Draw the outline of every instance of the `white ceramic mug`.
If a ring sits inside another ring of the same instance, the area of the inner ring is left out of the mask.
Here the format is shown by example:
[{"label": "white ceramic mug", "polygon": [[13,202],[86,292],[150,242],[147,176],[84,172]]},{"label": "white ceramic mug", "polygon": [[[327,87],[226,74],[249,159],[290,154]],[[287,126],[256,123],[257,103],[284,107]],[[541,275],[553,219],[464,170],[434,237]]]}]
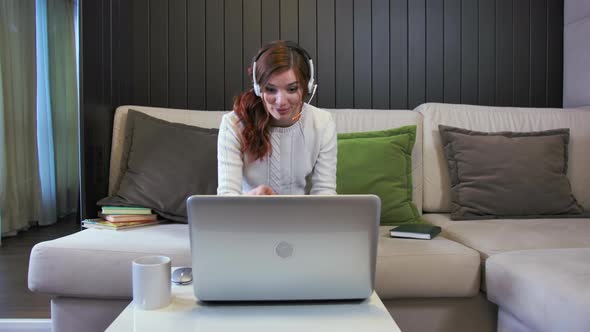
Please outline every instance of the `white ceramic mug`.
[{"label": "white ceramic mug", "polygon": [[132,264],[132,273],[133,301],[135,308],[146,310],[151,310],[161,308],[167,306],[171,301],[171,258],[164,256],[144,256],[134,260]]}]

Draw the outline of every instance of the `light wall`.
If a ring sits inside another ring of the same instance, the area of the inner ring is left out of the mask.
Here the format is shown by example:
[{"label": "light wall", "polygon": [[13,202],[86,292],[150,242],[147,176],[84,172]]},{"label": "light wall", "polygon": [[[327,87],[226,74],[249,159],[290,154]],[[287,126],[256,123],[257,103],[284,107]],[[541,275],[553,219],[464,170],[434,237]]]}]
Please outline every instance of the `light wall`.
[{"label": "light wall", "polygon": [[563,106],[567,107],[590,106],[590,0],[564,0],[564,77]]}]

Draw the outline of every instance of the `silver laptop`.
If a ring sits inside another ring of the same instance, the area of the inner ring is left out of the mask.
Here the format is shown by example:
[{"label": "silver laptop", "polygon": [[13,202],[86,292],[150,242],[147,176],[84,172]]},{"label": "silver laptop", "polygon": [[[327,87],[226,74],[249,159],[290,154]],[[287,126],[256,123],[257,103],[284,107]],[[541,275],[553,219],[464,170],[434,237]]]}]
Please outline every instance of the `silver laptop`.
[{"label": "silver laptop", "polygon": [[373,293],[381,200],[375,195],[294,196],[281,195],[269,196],[220,196],[196,195],[188,198],[187,205],[190,235],[195,297],[203,301],[258,301],[364,299]]}]

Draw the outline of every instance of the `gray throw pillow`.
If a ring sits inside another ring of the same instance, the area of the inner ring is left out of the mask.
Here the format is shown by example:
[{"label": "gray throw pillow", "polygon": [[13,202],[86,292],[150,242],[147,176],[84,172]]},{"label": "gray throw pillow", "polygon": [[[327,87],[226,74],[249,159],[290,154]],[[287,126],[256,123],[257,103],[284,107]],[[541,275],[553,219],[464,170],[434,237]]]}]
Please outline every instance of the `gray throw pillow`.
[{"label": "gray throw pillow", "polygon": [[149,207],[165,218],[176,221],[187,222],[186,199],[193,194],[216,194],[217,184],[217,139],[218,129],[211,129],[170,122],[155,118],[141,112],[129,110],[126,123],[120,181],[115,186],[114,195],[99,200],[98,205],[131,206]]},{"label": "gray throw pillow", "polygon": [[569,129],[559,129],[535,132],[480,132],[440,125],[439,129],[449,170],[451,185],[451,219],[462,220],[506,218],[579,217],[584,211],[573,195],[567,173],[568,159]]}]

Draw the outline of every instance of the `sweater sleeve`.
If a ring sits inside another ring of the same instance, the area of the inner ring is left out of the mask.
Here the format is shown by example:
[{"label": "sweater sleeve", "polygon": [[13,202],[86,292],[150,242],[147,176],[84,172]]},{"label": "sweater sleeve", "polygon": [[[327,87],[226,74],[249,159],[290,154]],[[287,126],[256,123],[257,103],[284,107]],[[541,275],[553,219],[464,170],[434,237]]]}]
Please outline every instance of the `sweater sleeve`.
[{"label": "sweater sleeve", "polygon": [[337,135],[334,121],[330,115],[328,119],[328,122],[321,136],[320,151],[313,170],[312,179],[312,184],[310,192],[311,195],[336,195],[336,177],[337,155]]},{"label": "sweater sleeve", "polygon": [[231,118],[231,113],[223,116],[220,126],[219,131],[217,147],[218,169],[218,182],[217,195],[238,195],[242,194],[243,160],[243,155],[241,151],[241,140],[238,126],[236,120]]}]

